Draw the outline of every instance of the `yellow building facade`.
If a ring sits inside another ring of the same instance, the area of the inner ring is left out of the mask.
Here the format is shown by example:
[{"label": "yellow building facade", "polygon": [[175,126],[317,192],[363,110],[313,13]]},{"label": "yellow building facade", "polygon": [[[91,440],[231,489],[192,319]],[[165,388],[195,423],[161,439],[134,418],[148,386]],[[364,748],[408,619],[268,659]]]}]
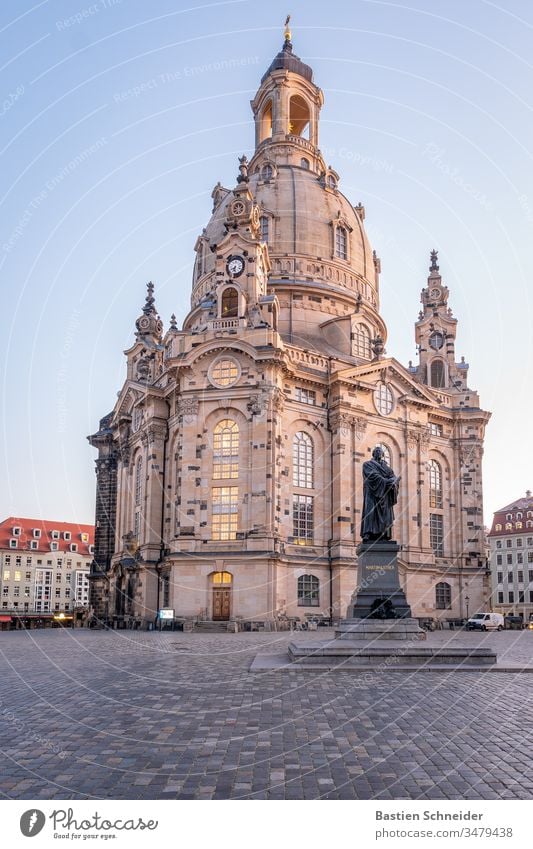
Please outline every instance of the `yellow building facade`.
[{"label": "yellow building facade", "polygon": [[157,312],[151,283],[127,359],[127,378],[115,406],[89,440],[98,449],[95,559],[91,579],[93,611],[97,620],[148,624],[162,606],[187,619],[281,622],[287,617],[319,615],[337,620],[343,617],[355,587],[362,500],[361,466],[377,443],[383,445],[388,461],[402,478],[393,536],[401,545],[400,578],[415,617],[463,618],[468,594],[471,612],[486,606],[490,593],[483,539],[482,462],[484,431],[489,415],[480,408],[478,394],[467,386],[467,363],[455,361],[456,324],[434,250],[415,332],[420,361],[407,368],[385,352],[387,329],[379,311],[379,260],[364,231],[365,208],[342,195],[339,175],[326,164],[319,149],[319,118],[324,99],[310,68],[294,54],[289,35],[264,76],[251,106],[255,125],[255,152],[250,161],[242,156],[235,188],[215,185],[211,218],[197,240],[190,310],[180,331],[173,316],[166,334]]}]

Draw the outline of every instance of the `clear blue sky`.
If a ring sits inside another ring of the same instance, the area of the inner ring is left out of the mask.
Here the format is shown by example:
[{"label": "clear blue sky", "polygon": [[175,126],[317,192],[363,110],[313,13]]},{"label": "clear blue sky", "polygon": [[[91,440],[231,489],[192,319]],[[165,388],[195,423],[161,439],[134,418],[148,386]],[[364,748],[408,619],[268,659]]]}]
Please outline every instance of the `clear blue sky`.
[{"label": "clear blue sky", "polygon": [[431,247],[439,248],[440,265],[459,324],[456,352],[470,362],[470,382],[493,417],[488,429],[484,462],[486,516],[533,486],[530,426],[532,416],[533,68],[533,7],[525,0],[413,0],[408,4],[362,0],[338,2],[222,2],[114,0],[4,0],[0,6],[1,81],[0,100],[0,258],[3,310],[1,341],[2,434],[0,516],[14,514],[90,522],[94,516],[94,452],[84,438],[110,409],[124,378],[123,350],[130,345],[148,279],[156,284],[156,303],[166,325],[173,310],[182,320],[189,302],[194,240],[210,216],[213,184],[234,185],[238,155],[252,150],[253,132],[249,103],[269,62],[281,46],[284,16],[291,11],[295,52],[314,67],[315,79],[325,92],[320,144],[350,200],[365,203],[367,230],[382,261],[382,311],[389,328],[388,353],[405,363],[415,358],[414,329]]}]

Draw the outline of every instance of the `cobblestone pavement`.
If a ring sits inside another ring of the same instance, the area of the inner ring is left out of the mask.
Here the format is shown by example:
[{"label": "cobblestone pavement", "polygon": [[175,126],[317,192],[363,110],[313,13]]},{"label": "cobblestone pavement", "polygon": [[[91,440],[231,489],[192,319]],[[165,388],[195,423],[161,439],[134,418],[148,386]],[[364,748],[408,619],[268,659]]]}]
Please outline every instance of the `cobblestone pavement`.
[{"label": "cobblestone pavement", "polygon": [[[317,640],[317,634],[205,634],[69,631],[45,631],[0,633],[1,743],[0,790],[5,798],[335,799],[500,798],[532,798],[533,675],[505,673],[405,673],[389,671],[368,684],[360,674],[341,671],[248,673],[249,664],[257,652],[276,653],[284,651],[290,639]],[[442,632],[431,636],[432,641],[456,640],[460,644],[496,646],[501,659],[532,662],[533,630],[486,635]]]}]

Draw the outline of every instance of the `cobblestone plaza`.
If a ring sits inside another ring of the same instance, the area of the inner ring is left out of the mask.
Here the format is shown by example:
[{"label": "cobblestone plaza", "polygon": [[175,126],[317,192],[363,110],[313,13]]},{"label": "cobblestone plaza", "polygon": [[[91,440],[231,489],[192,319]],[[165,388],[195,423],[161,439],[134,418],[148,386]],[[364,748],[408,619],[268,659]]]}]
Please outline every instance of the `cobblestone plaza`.
[{"label": "cobblestone plaza", "polygon": [[[254,674],[248,671],[255,654],[285,652],[292,633],[186,634],[179,632],[95,632],[78,629],[4,633],[0,636],[2,696],[1,712],[2,762],[0,788],[3,798],[119,799],[532,799],[533,787],[531,774],[532,678],[528,673],[430,672],[390,672],[368,678],[351,672],[278,671]],[[499,661],[530,663],[533,631],[485,634],[439,632],[429,639],[496,648]],[[317,635],[303,632],[297,639],[314,640]]]}]

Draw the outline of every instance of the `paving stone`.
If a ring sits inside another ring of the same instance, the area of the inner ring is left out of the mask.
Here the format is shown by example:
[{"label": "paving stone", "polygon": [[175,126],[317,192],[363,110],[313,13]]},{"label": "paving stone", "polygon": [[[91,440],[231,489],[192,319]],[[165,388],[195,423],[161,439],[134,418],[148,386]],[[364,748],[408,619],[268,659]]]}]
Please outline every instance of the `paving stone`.
[{"label": "paving stone", "polygon": [[[3,632],[0,676],[3,687],[3,710],[17,716],[16,735],[6,722],[0,724],[0,745],[4,754],[0,791],[7,798],[230,799],[464,799],[532,798],[533,784],[521,767],[533,754],[530,732],[533,716],[529,674],[477,673],[410,675],[394,671],[369,683],[352,671],[248,673],[254,655],[284,651],[291,634],[199,634],[127,632],[127,652],[123,632],[63,631]],[[533,636],[530,631],[483,635],[483,644],[504,651],[509,662],[529,663]],[[495,705],[505,705],[505,722]],[[459,632],[456,639],[480,639]],[[303,632],[297,639],[315,638]]]}]

